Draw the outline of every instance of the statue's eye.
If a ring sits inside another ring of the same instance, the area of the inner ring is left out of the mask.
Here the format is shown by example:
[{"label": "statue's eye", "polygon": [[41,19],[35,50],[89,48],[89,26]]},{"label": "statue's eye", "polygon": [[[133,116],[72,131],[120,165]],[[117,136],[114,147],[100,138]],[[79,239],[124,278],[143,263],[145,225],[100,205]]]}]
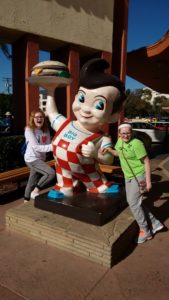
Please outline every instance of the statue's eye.
[{"label": "statue's eye", "polygon": [[104,110],[104,103],[101,99],[96,105],[96,109],[100,110]]},{"label": "statue's eye", "polygon": [[85,98],[83,94],[79,95],[79,99],[78,97],[79,102],[84,103],[85,102]]}]

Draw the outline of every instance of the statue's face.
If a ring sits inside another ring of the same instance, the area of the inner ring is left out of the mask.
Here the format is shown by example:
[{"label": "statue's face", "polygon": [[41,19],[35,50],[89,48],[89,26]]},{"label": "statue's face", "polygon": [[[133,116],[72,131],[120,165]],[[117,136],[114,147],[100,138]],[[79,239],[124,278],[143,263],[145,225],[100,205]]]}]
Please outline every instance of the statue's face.
[{"label": "statue's face", "polygon": [[119,92],[117,88],[110,86],[105,86],[107,87],[102,87],[95,89],[87,89],[83,87],[80,87],[78,92],[73,103],[72,109],[73,109],[74,114],[79,122],[80,123],[87,129],[90,130],[90,128],[96,128],[99,126],[109,122],[112,114],[114,100],[119,96]]}]

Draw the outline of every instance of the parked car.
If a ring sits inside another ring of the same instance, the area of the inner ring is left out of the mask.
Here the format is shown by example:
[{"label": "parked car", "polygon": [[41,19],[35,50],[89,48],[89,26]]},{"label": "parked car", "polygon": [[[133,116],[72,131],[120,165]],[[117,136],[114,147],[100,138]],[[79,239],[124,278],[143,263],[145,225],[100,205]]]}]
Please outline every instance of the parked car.
[{"label": "parked car", "polygon": [[169,134],[169,122],[163,121],[158,121],[154,123],[151,124],[154,126],[159,129],[163,130],[167,130]]},{"label": "parked car", "polygon": [[133,128],[133,134],[134,138],[136,138],[142,141],[143,142],[148,154],[152,153],[151,152],[152,144],[152,140],[150,136],[146,133],[141,131],[135,130]]},{"label": "parked car", "polygon": [[164,143],[166,140],[167,135],[167,131],[166,130],[162,130],[157,128],[153,125],[151,123],[147,123],[143,121],[131,121],[132,127],[135,131],[138,131],[146,133],[151,137],[152,143]]}]

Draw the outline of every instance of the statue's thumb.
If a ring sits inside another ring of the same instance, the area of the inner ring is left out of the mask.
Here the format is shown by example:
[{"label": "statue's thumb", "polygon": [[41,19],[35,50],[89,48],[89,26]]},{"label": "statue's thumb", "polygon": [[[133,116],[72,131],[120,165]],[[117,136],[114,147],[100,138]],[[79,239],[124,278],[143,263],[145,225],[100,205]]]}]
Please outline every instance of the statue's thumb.
[{"label": "statue's thumb", "polygon": [[93,143],[89,141],[88,144],[89,147],[92,148],[94,147],[94,144]]}]

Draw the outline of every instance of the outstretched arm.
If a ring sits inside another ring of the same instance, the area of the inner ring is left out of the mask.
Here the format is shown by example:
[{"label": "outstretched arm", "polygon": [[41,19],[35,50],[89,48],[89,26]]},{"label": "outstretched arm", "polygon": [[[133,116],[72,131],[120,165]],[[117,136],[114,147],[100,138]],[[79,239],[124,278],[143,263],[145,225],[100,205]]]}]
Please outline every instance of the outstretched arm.
[{"label": "outstretched arm", "polygon": [[99,163],[104,164],[111,165],[113,163],[114,159],[114,158],[110,153],[106,152],[104,155],[99,151],[98,155],[98,159]]},{"label": "outstretched arm", "polygon": [[40,152],[44,152],[42,153],[47,152],[51,152],[52,150],[52,144],[47,144],[49,145],[33,145],[32,147],[35,151]]},{"label": "outstretched arm", "polygon": [[111,148],[111,147],[107,147],[109,148],[106,148],[102,150],[102,154],[106,155],[104,154],[109,153],[113,155],[113,156],[117,156],[118,158],[118,154],[117,150]]},{"label": "outstretched arm", "polygon": [[54,95],[55,89],[50,87],[46,87],[47,89],[48,94],[47,98],[46,107],[46,112],[48,116],[51,123],[52,123],[59,113],[58,112],[58,111],[55,101]]}]

